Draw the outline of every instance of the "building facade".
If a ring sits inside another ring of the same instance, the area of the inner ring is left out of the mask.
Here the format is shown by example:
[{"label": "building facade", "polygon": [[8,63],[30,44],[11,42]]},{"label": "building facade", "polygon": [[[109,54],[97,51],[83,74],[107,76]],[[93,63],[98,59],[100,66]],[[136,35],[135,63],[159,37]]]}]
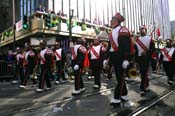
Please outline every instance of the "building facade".
[{"label": "building facade", "polygon": [[[168,0],[99,0],[47,0],[15,0],[16,12],[16,19],[17,21],[23,18],[24,14],[29,16],[33,14],[39,6],[43,6],[42,7],[46,12],[49,11],[53,11],[57,14],[59,12],[61,12],[69,16],[70,10],[71,9],[73,9],[73,12],[74,18],[79,19],[85,19],[91,22],[96,22],[97,24],[106,25],[110,25],[110,21],[112,16],[117,12],[121,13],[125,18],[126,19],[123,25],[129,28],[132,32],[137,33],[139,30],[139,26],[144,24],[147,28],[148,26],[148,31],[149,33],[153,32],[158,28],[160,29],[162,37],[162,39],[165,39],[170,38],[171,34],[170,22],[169,13],[169,9]],[[13,24],[11,20],[13,15],[11,14],[13,9],[9,6],[12,6],[11,0],[1,0],[1,1],[5,5],[0,7],[1,8],[6,7],[8,12],[7,20],[6,21],[11,22],[6,24]],[[3,25],[5,21],[2,21],[1,22],[2,26]],[[154,35],[154,37],[156,37],[156,33],[152,35]]]},{"label": "building facade", "polygon": [[175,39],[175,21],[171,21],[171,37]]}]

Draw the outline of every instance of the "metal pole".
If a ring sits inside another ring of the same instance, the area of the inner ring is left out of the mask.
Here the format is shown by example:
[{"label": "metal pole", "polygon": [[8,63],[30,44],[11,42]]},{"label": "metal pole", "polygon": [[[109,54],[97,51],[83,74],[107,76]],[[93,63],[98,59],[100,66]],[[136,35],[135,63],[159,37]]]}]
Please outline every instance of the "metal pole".
[{"label": "metal pole", "polygon": [[16,23],[15,19],[16,21],[15,16],[15,0],[13,0],[13,29],[14,33],[13,38],[13,50],[15,50],[16,38],[16,33],[15,35],[16,28],[16,24],[14,23]]},{"label": "metal pole", "polygon": [[73,9],[71,9],[71,0],[69,0],[69,40],[72,41],[72,27],[71,29],[72,23],[73,13]]}]

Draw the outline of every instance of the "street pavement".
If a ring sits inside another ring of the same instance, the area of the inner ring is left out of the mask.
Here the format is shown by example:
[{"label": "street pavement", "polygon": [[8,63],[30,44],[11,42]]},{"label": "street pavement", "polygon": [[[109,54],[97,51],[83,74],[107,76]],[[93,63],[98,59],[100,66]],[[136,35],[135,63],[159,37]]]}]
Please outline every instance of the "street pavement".
[{"label": "street pavement", "polygon": [[[115,80],[114,75],[111,81],[105,79],[108,79],[102,74],[102,86],[100,90],[94,90],[93,87],[94,82],[92,78],[92,80],[88,80],[86,75],[83,77],[85,85],[86,91],[80,95],[76,96],[72,96],[72,92],[74,89],[73,80],[69,80],[69,82],[57,85],[55,85],[53,80],[52,85],[53,89],[49,91],[45,91],[41,93],[36,93],[35,90],[36,88],[31,86],[29,81],[27,88],[23,89],[18,88],[18,85],[11,84],[10,82],[0,82],[0,116],[123,116],[128,115],[140,107],[150,102],[155,99],[166,91],[172,89],[167,83],[167,78],[163,72],[156,74],[149,74],[150,84],[150,91],[144,96],[140,96],[139,91],[140,81],[139,77],[128,81],[128,90],[129,102],[123,102],[119,107],[114,107],[110,105],[110,100],[112,99],[116,82],[116,78]],[[149,115],[154,116],[164,116],[166,113],[166,116],[171,116],[175,111],[175,98],[173,93],[164,99],[150,110],[144,112],[139,116],[145,116]],[[161,112],[157,109],[162,109],[162,112]],[[168,110],[163,109],[167,108]]]}]

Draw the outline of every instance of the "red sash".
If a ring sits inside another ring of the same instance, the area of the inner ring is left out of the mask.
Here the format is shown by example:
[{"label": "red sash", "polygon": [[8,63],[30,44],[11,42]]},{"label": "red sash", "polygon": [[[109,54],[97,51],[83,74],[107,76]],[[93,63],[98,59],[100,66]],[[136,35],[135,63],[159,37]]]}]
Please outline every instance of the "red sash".
[{"label": "red sash", "polygon": [[144,51],[147,51],[149,49],[139,40],[141,39],[137,38],[136,41],[139,45]]},{"label": "red sash", "polygon": [[56,50],[55,52],[56,56],[61,60],[62,60],[62,58],[57,52]]},{"label": "red sash", "polygon": [[112,34],[113,33],[110,33],[109,38],[109,40],[113,49],[115,50],[113,51],[118,51],[118,48],[113,39]]},{"label": "red sash", "polygon": [[[45,63],[45,62],[44,58],[40,55],[41,52],[38,54],[40,59],[43,64]],[[46,52],[47,52],[47,51],[46,50]]]},{"label": "red sash", "polygon": [[76,59],[76,55],[74,49],[74,47],[71,48],[72,55],[74,60]]},{"label": "red sash", "polygon": [[91,50],[98,60],[100,57],[93,47],[91,47]]},{"label": "red sash", "polygon": [[168,51],[164,48],[160,50],[165,54],[165,55],[170,62],[172,62],[172,58],[171,57],[168,53]]}]

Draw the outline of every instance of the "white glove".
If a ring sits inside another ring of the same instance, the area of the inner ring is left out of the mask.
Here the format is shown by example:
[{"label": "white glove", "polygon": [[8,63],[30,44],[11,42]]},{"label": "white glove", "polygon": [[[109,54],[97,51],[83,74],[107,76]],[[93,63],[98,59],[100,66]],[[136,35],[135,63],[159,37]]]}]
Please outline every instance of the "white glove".
[{"label": "white glove", "polygon": [[73,68],[76,72],[79,68],[79,65],[75,64]]},{"label": "white glove", "polygon": [[107,70],[108,68],[109,70],[109,60],[104,60],[103,63],[103,69]]},{"label": "white glove", "polygon": [[122,68],[126,69],[128,67],[129,63],[127,60],[124,60],[122,64]]}]

